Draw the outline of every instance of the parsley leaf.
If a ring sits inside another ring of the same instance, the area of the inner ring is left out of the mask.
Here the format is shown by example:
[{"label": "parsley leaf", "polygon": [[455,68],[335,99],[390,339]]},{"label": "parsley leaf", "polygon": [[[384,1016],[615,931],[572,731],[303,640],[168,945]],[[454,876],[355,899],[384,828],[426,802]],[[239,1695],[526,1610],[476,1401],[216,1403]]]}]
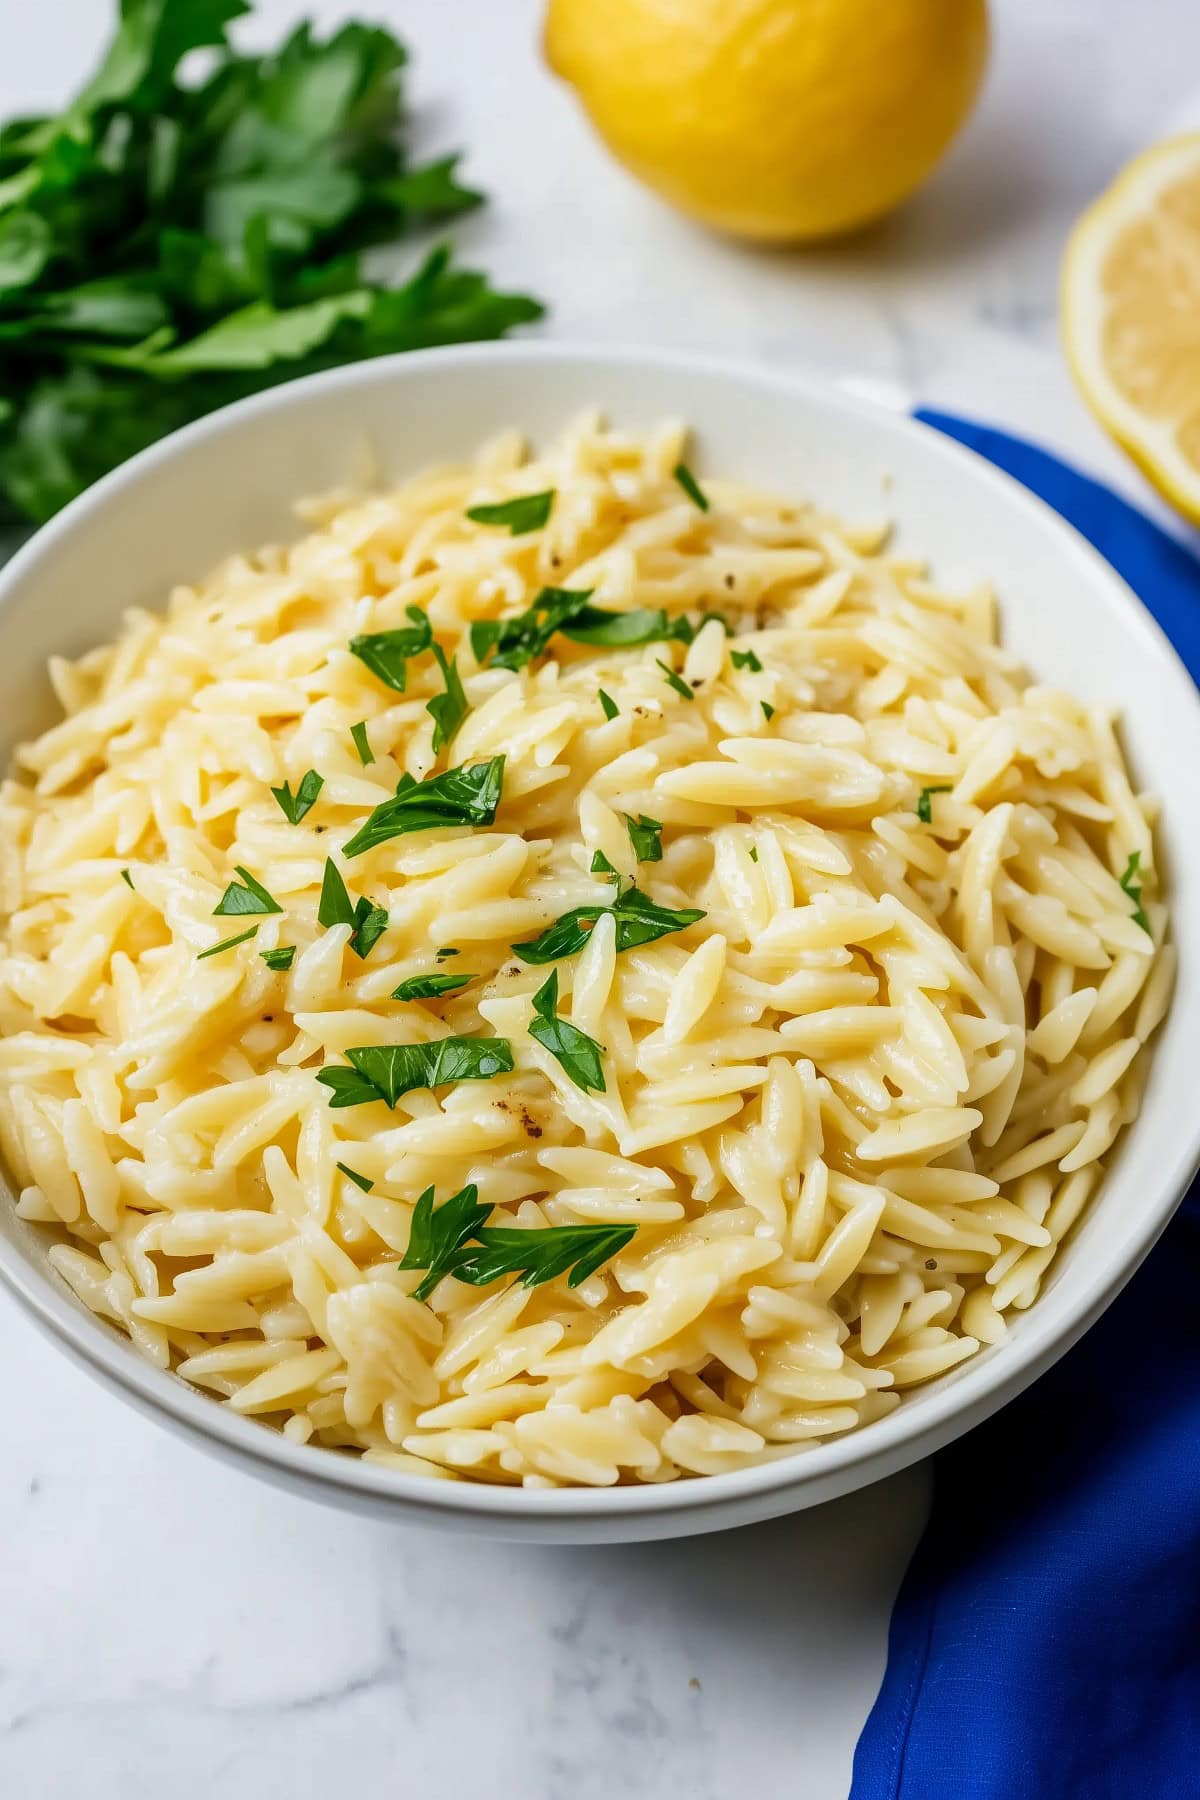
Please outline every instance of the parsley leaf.
[{"label": "parsley leaf", "polygon": [[411,1224],[409,1244],[399,1268],[428,1271],[413,1292],[414,1299],[425,1300],[448,1274],[472,1286],[486,1286],[508,1273],[519,1274],[525,1287],[540,1285],[569,1270],[568,1287],[576,1287],[628,1244],[636,1232],[636,1226],[604,1225],[549,1227],[539,1229],[489,1228],[485,1223],[494,1206],[479,1202],[477,1186],[470,1184],[435,1208],[435,1189],[427,1188],[417,1201]]},{"label": "parsley leaf", "polygon": [[216,955],[230,948],[247,941],[255,936],[260,926],[256,924],[240,934],[221,941],[197,954],[196,960],[203,960]]},{"label": "parsley leaf", "polygon": [[529,1024],[529,1034],[553,1055],[573,1082],[584,1091],[607,1091],[601,1063],[603,1047],[573,1024],[557,1015],[558,993],[558,976],[556,968],[533,997],[533,1009],[536,1016]]},{"label": "parsley leaf", "polygon": [[290,824],[297,826],[313,806],[324,785],[323,777],[311,768],[301,777],[294,795],[286,780],[281,787],[270,790]]},{"label": "parsley leaf", "polygon": [[349,946],[361,959],[365,959],[388,927],[389,917],[386,908],[373,904],[364,898],[359,898],[355,911],[355,929],[349,940]]},{"label": "parsley leaf", "polygon": [[367,766],[374,762],[375,758],[368,741],[366,721],[361,721],[351,726],[350,733],[361,764]]},{"label": "parsley leaf", "polygon": [[268,967],[274,971],[286,971],[291,968],[296,952],[296,946],[292,945],[261,951],[259,955]]},{"label": "parsley leaf", "polygon": [[490,1204],[479,1204],[477,1186],[470,1184],[451,1196],[438,1209],[434,1207],[435,1190],[430,1186],[418,1197],[411,1222],[409,1244],[399,1265],[401,1269],[421,1269],[429,1271],[413,1292],[413,1299],[425,1300],[447,1273],[453,1273],[462,1245],[482,1226],[493,1210]]},{"label": "parsley leaf", "polygon": [[636,609],[623,612],[588,606],[583,608],[562,628],[563,634],[572,640],[595,647],[622,648],[637,646],[650,642],[676,640],[690,642],[695,630],[685,618],[671,620],[663,609]]},{"label": "parsley leaf", "polygon": [[121,878],[132,891],[134,887],[129,867],[121,868],[120,875]]},{"label": "parsley leaf", "polygon": [[440,947],[436,952],[436,956],[438,960],[442,960],[458,956],[461,953],[459,949],[452,947]]},{"label": "parsley leaf", "polygon": [[615,920],[615,947],[618,952],[650,942],[675,931],[682,930],[706,917],[703,910],[693,908],[674,910],[663,908],[634,886],[605,907],[585,906],[576,908],[562,915],[536,938],[512,945],[513,952],[526,964],[543,964],[574,954],[583,948],[596,924],[605,912],[612,912]]},{"label": "parsley leaf", "polygon": [[599,701],[606,720],[610,721],[619,715],[619,709],[616,703],[605,690],[599,689],[598,694]]},{"label": "parsley leaf", "polygon": [[479,505],[467,509],[466,517],[476,523],[503,527],[507,527],[513,536],[527,534],[542,528],[548,521],[555,498],[555,489],[519,496],[500,503]]},{"label": "parsley leaf", "polygon": [[661,836],[663,823],[643,815],[636,820],[628,815],[624,815],[628,835],[638,862],[656,862],[662,860]]},{"label": "parsley leaf", "polygon": [[326,858],[321,893],[318,910],[318,922],[327,929],[338,924],[355,924],[355,904],[351,899],[342,876],[332,858]]},{"label": "parsley leaf", "polygon": [[575,1288],[632,1241],[637,1227],[633,1225],[594,1225],[537,1228],[533,1229],[480,1227],[476,1233],[481,1249],[466,1245],[452,1271],[456,1279],[473,1286],[486,1286],[505,1274],[519,1274],[525,1288],[541,1285],[568,1271],[568,1287]]},{"label": "parsley leaf", "polygon": [[214,910],[214,916],[231,916],[280,913],[284,910],[250,872],[240,865],[235,865],[236,873],[242,878],[240,882],[231,882]]},{"label": "parsley leaf", "polygon": [[350,948],[364,961],[388,925],[387,910],[361,896],[356,902],[351,899],[340,871],[331,858],[326,858],[317,922],[327,929],[338,924],[347,924],[353,927],[348,943]]},{"label": "parsley leaf", "polygon": [[775,713],[776,708],[765,700],[761,700],[760,705],[765,721],[769,722]]},{"label": "parsley leaf", "polygon": [[317,1080],[332,1089],[331,1107],[354,1105],[381,1098],[391,1108],[406,1091],[443,1086],[463,1080],[486,1080],[514,1068],[511,1044],[502,1038],[447,1036],[431,1043],[353,1047],[344,1052],[352,1067],[331,1066],[317,1072]]},{"label": "parsley leaf", "polygon": [[660,906],[636,887],[631,887],[613,904],[616,926],[616,951],[620,952],[655,940],[676,931],[684,929],[706,917],[704,911],[698,908],[668,909]]},{"label": "parsley leaf", "polygon": [[350,640],[348,648],[382,683],[398,693],[406,692],[407,661],[431,648],[433,641],[432,629],[427,616],[420,608],[410,605],[405,610],[414,623],[411,627],[358,635]]},{"label": "parsley leaf", "polygon": [[502,792],[504,759],[502,755],[481,763],[456,767],[418,783],[404,776],[394,796],[378,805],[344,847],[343,854],[352,858],[393,838],[415,832],[449,826],[481,826],[493,823]]},{"label": "parsley leaf", "polygon": [[343,1162],[339,1161],[334,1166],[365,1193],[370,1193],[375,1185],[374,1181],[364,1176]]},{"label": "parsley leaf", "polygon": [[324,1068],[317,1072],[316,1080],[331,1090],[329,1104],[331,1108],[340,1108],[375,1102],[384,1098],[382,1092],[371,1079],[352,1067],[335,1065]]},{"label": "parsley leaf", "polygon": [[530,964],[547,963],[575,954],[585,946],[601,916],[611,908],[601,906],[585,906],[572,909],[562,915],[533,940],[528,940],[512,945],[513,952],[523,961]]},{"label": "parsley leaf", "polygon": [[525,612],[507,620],[473,621],[469,634],[473,652],[481,667],[490,656],[491,666],[518,670],[543,653],[555,633],[587,607],[592,591],[543,586]]},{"label": "parsley leaf", "polygon": [[621,878],[619,873],[608,858],[601,850],[597,849],[593,854],[590,865],[590,872],[603,875],[606,879],[610,879],[619,885]]},{"label": "parsley leaf", "polygon": [[917,817],[922,823],[932,824],[932,796],[937,793],[950,792],[952,787],[948,784],[935,785],[923,787],[920,792],[916,808]]},{"label": "parsley leaf", "polygon": [[708,512],[711,503],[700,487],[694,475],[684,463],[680,461],[672,471],[675,480],[685,493],[701,511]]},{"label": "parsley leaf", "polygon": [[[690,644],[703,624],[714,617],[729,629],[721,614],[705,613],[696,627],[684,615],[672,620],[663,608],[616,611],[589,605],[592,590],[576,590],[548,587],[541,589],[527,611],[511,619],[475,621],[470,628],[471,647],[481,667],[490,656],[490,666],[519,669],[544,653],[556,632],[573,641],[596,648],[625,649],[656,641],[678,641]],[[608,695],[601,692],[601,705],[609,719],[619,710]]]},{"label": "parsley leaf", "polygon": [[663,673],[670,687],[683,698],[689,701],[694,701],[695,693],[685,680],[665,662],[661,659],[656,659],[657,665]]},{"label": "parsley leaf", "polygon": [[473,977],[469,974],[458,975],[435,973],[406,977],[392,993],[391,998],[402,1001],[411,1001],[419,999],[436,997],[467,986]]},{"label": "parsley leaf", "polygon": [[1137,879],[1140,868],[1142,854],[1138,851],[1133,851],[1129,856],[1124,872],[1119,878],[1119,884],[1133,904],[1132,918],[1148,935],[1153,936],[1148,917],[1141,904],[1142,894],[1142,883]]},{"label": "parsley leaf", "polygon": [[726,637],[731,636],[732,631],[725,613],[717,611],[704,611],[694,625],[686,615],[681,615],[673,621],[667,636],[686,645],[690,645],[709,622],[716,621],[721,625]]},{"label": "parsley leaf", "polygon": [[450,742],[469,710],[468,704],[454,658],[448,659],[436,641],[431,647],[442,674],[446,690],[430,700],[425,709],[434,721],[432,748],[435,756]]},{"label": "parsley leaf", "polygon": [[731,662],[736,669],[748,669],[753,672],[762,672],[763,666],[753,648],[741,651],[735,649],[730,652]]}]

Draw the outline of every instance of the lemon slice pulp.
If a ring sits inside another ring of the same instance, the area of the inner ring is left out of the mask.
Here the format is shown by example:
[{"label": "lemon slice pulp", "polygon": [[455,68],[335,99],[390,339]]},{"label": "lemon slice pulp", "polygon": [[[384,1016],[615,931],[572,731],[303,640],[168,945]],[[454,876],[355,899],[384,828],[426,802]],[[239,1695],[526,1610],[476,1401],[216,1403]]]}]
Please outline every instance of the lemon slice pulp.
[{"label": "lemon slice pulp", "polygon": [[1200,137],[1199,133],[1168,141],[1137,158],[1078,222],[1067,245],[1062,274],[1061,313],[1068,360],[1085,400],[1109,432],[1136,461],[1161,493],[1189,518],[1200,524]]}]

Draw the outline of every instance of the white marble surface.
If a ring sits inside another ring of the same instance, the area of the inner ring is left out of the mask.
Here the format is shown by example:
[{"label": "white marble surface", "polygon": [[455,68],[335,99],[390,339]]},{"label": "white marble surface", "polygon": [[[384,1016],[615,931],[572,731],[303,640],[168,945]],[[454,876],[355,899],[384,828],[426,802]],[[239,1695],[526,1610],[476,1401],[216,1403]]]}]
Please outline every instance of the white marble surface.
[{"label": "white marble surface", "polygon": [[[765,1790],[797,1800],[841,1800],[854,1742],[882,1669],[889,1603],[922,1519],[928,1480],[922,1469],[793,1521],[671,1546],[541,1551],[381,1527],[287,1498],[210,1462],[104,1394],[48,1347],[0,1294],[0,1362],[11,1378],[0,1464],[0,1793],[15,1800],[208,1800],[215,1794],[294,1800],[335,1792],[503,1800],[724,1800]],[[899,388],[925,401],[999,420],[1059,447],[1145,501],[1145,486],[1096,430],[1073,392],[1056,343],[1056,263],[1068,222],[1128,154],[1181,121],[1199,121],[1200,9],[1176,0],[1002,0],[989,88],[967,133],[927,192],[897,219],[851,243],[802,255],[755,253],[713,240],[662,210],[609,161],[536,54],[536,0],[361,0],[400,27],[417,56],[414,83],[430,145],[469,144],[469,169],[497,198],[460,235],[497,275],[549,299],[552,336],[692,345]],[[107,0],[48,0],[0,9],[0,116],[53,102],[84,68],[107,23]],[[256,30],[275,32],[301,9],[290,0],[260,0]],[[310,8],[331,21],[343,5]]]}]

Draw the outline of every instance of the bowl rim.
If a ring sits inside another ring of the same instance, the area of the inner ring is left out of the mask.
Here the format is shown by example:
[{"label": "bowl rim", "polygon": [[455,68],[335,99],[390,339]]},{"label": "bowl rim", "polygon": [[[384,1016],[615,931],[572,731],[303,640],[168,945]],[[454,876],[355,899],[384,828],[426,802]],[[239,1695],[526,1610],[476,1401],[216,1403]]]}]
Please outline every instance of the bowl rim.
[{"label": "bowl rim", "polygon": [[[1116,1260],[1102,1261],[1065,1305],[1048,1305],[1049,1295],[1024,1316],[1019,1338],[985,1349],[872,1424],[749,1468],[663,1484],[541,1490],[470,1480],[442,1480],[291,1442],[255,1420],[241,1417],[171,1372],[149,1362],[108,1322],[83,1307],[47,1266],[40,1267],[0,1236],[0,1279],[14,1297],[66,1350],[137,1403],[238,1459],[303,1487],[430,1516],[458,1515],[464,1523],[630,1521],[677,1513],[726,1515],[775,1495],[777,1512],[807,1503],[802,1490],[816,1487],[815,1500],[862,1485],[919,1457],[985,1418],[1021,1390],[1078,1339],[1130,1277],[1164,1228],[1200,1165],[1199,1114]],[[1059,536],[1085,582],[1102,585],[1169,685],[1165,703],[1191,705],[1193,729],[1200,728],[1200,697],[1183,662],[1153,615],[1093,545],[1041,498],[974,451],[923,422],[818,377],[770,369],[724,356],[643,346],[527,340],[464,344],[396,354],[286,382],[211,413],[135,455],[97,482],[33,535],[0,572],[0,633],[5,603],[41,559],[159,464],[180,456],[205,438],[232,435],[266,413],[302,409],[315,394],[476,364],[603,364],[725,380],[856,416],[894,440],[919,441],[925,451],[963,468],[1004,507],[1023,512]]]}]

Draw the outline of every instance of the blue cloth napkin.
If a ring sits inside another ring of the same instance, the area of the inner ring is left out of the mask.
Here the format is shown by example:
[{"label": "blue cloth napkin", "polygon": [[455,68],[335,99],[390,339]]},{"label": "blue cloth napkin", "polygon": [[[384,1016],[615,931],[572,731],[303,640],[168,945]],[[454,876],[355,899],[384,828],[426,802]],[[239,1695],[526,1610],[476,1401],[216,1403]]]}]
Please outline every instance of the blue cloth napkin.
[{"label": "blue cloth napkin", "polygon": [[[1018,1400],[937,1457],[931,1518],[900,1591],[892,1619],[886,1675],[857,1747],[850,1800],[1196,1800],[1200,1795],[1200,1182],[1130,1285],[1074,1350]],[[1200,562],[1131,505],[1041,450],[995,430],[936,413],[918,415],[1003,467],[1050,503],[1096,545],[1151,609],[1200,680]]]}]

